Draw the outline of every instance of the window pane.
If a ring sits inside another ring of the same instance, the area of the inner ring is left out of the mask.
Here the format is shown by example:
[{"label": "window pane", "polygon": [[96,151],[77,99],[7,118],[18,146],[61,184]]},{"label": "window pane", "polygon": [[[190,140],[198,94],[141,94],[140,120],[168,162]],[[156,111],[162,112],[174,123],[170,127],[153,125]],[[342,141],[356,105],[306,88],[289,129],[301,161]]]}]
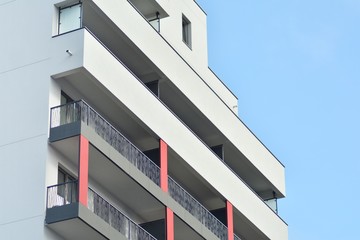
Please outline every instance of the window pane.
[{"label": "window pane", "polygon": [[182,22],[182,35],[184,43],[186,43],[191,49],[191,22],[184,16],[183,15]]},{"label": "window pane", "polygon": [[80,28],[81,26],[81,4],[80,4],[61,9],[59,15],[60,15],[59,20],[59,34],[63,33]]},{"label": "window pane", "polygon": [[65,174],[60,170],[58,170],[58,183],[64,183],[65,181]]},{"label": "window pane", "polygon": [[153,20],[149,20],[149,22],[152,26],[153,27],[159,32],[160,30],[160,20],[159,19],[155,19]]}]

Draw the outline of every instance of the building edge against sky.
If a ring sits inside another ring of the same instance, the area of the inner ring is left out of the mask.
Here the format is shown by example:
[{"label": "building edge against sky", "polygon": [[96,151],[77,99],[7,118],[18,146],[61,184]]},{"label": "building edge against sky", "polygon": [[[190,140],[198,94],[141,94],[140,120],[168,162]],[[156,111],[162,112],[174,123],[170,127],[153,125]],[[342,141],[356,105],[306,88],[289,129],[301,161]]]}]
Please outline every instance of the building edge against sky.
[{"label": "building edge against sky", "polygon": [[285,197],[285,168],[237,117],[237,99],[208,67],[206,15],[194,0],[171,1],[166,0],[68,1],[0,1],[0,19],[3,23],[1,43],[0,76],[3,92],[1,99],[5,106],[1,120],[0,155],[4,196],[1,201],[0,239],[274,239],[279,240],[288,239],[287,225],[277,213],[277,199]]}]

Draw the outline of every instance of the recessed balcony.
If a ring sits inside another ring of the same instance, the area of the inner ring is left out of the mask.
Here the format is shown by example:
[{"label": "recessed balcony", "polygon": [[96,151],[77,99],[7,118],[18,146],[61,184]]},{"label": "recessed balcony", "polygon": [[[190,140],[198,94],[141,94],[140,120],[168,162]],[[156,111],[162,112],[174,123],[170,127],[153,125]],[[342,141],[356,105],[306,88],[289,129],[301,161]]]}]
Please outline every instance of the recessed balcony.
[{"label": "recessed balcony", "polygon": [[[248,237],[251,233],[260,229],[258,237],[264,233],[268,236],[282,236],[286,234],[285,223],[268,208],[249,187],[226,168],[223,163],[218,161],[215,156],[196,136],[162,102],[157,100],[139,80],[137,76],[102,43],[87,30],[83,29],[54,38],[56,45],[61,45],[65,49],[74,49],[74,55],[70,58],[59,51],[59,61],[65,61],[70,67],[59,64],[59,68],[52,77],[64,90],[73,88],[89,101],[106,116],[116,128],[121,130],[137,146],[144,151],[158,147],[159,135],[166,140],[174,154],[178,156],[169,170],[172,177],[188,190],[208,209],[214,210],[224,207],[225,198],[234,204],[234,220],[244,237]],[[183,164],[183,168],[192,178],[185,178],[178,174],[178,166]],[[222,201],[214,207],[213,202],[207,202],[209,196]],[[274,226],[264,225],[262,218],[270,219]],[[226,181],[212,177],[215,172],[222,175]],[[178,129],[178,134],[173,134],[171,129]],[[102,59],[103,64],[99,65],[97,59]],[[248,211],[249,208],[256,208],[256,211]],[[204,186],[209,195],[203,193]],[[138,101],[137,96],[141,96],[142,101]],[[164,127],[168,127],[170,131],[164,131]],[[194,147],[197,151],[188,151]],[[283,229],[276,232],[272,229]],[[229,191],[229,189],[237,189],[237,191]],[[77,98],[76,93],[72,98]],[[80,127],[85,129],[85,124]],[[166,125],[160,125],[163,121]]]},{"label": "recessed balcony", "polygon": [[88,202],[87,206],[78,203],[78,182],[74,181],[50,186],[47,189],[47,206],[45,222],[49,227],[68,239],[115,239],[134,239],[155,240],[157,239],[141,227],[89,187]]},{"label": "recessed balcony", "polygon": [[[275,183],[281,181],[282,168],[279,164],[270,160],[269,164],[275,164],[274,170],[267,173],[263,171],[253,163],[257,163],[258,159],[273,158],[267,153],[263,153],[264,147],[252,136],[250,131],[237,119],[233,119],[232,113],[229,118],[235,120],[234,124],[227,125],[225,130],[228,131],[229,126],[237,126],[239,129],[230,133],[231,137],[225,135],[216,122],[223,124],[223,118],[216,117],[212,121],[208,116],[203,113],[202,109],[194,105],[194,102],[186,92],[178,88],[186,82],[182,79],[177,84],[174,80],[178,77],[178,71],[166,73],[168,68],[159,69],[159,67],[155,60],[150,58],[152,55],[145,54],[144,50],[138,47],[144,43],[135,43],[128,37],[133,34],[127,34],[123,32],[127,29],[132,33],[133,28],[127,25],[123,26],[114,25],[116,19],[109,19],[111,15],[107,15],[100,2],[89,1],[83,4],[83,11],[82,22],[78,23],[78,17],[76,20],[77,28],[84,27],[107,49],[118,59],[143,83],[150,84],[157,81],[159,92],[161,92],[159,99],[193,131],[205,145],[210,147],[222,145],[226,156],[221,160],[234,171],[263,199],[267,199],[267,195],[275,191],[277,197],[283,197],[282,186]],[[141,25],[144,29],[140,32],[147,35],[146,45],[153,46],[150,50],[155,55],[166,51],[169,47],[165,41],[165,46],[160,47],[164,42],[160,35],[154,32],[148,24],[143,24],[145,19],[137,19],[139,22],[135,25]],[[199,87],[192,86],[196,83],[201,84],[202,81],[194,81],[200,77],[190,71],[189,76],[184,79],[194,79],[184,87],[192,89],[198,89],[198,94],[202,95],[209,91],[207,86]],[[251,146],[244,148],[242,151],[239,144],[233,144],[240,141],[244,142],[241,146],[251,141],[258,146],[259,151],[254,152],[249,150]],[[174,56],[173,62],[182,61],[173,65],[185,67],[181,72],[188,72],[189,68],[178,56]],[[131,7],[128,13],[123,13],[117,12],[117,15],[129,14],[135,10]],[[159,22],[157,18],[151,18],[150,24]],[[208,99],[212,98],[214,94],[211,89],[211,96],[200,98],[203,99]],[[242,132],[233,139],[234,132]],[[215,116],[223,116],[224,113],[220,113]],[[132,1],[139,4],[143,1]],[[246,153],[253,155],[249,158]],[[267,156],[256,156],[260,154],[260,153]],[[273,177],[267,177],[268,173]],[[230,111],[225,110],[226,114]],[[160,28],[157,24],[156,28]],[[274,174],[279,170],[278,174]],[[242,138],[249,138],[248,140]]]},{"label": "recessed balcony", "polygon": [[[154,59],[150,59],[150,55],[145,54],[138,46],[127,37],[133,35],[123,33],[129,26],[116,26],[110,17],[102,7],[103,3],[95,1],[89,1],[82,4],[82,11],[83,15],[80,15],[81,11],[77,11],[74,20],[64,20],[63,23],[77,23],[68,25],[73,27],[73,30],[79,28],[84,27],[96,37],[106,49],[107,49],[129,69],[141,81],[147,84],[158,81],[158,88],[161,93],[159,98],[186,125],[196,134],[206,146],[211,147],[218,145],[222,145],[226,157],[220,159],[238,175],[263,199],[268,199],[267,195],[271,194],[275,191],[277,197],[281,198],[283,193],[274,182],[259,168],[247,163],[265,158],[264,156],[258,156],[247,159],[245,152],[249,151],[250,147],[241,152],[239,147],[233,144],[248,135],[248,140],[244,141],[244,145],[255,139],[249,135],[249,130],[244,128],[241,123],[239,127],[246,132],[232,140],[223,134],[220,128],[204,114],[202,110],[194,105],[194,101],[189,98],[188,94],[185,94],[173,80],[177,75],[172,77],[164,72],[166,69],[159,69]],[[146,40],[147,44],[154,47],[151,51],[157,54],[165,51],[169,47],[160,48],[159,44],[164,42],[160,35],[154,32],[147,23],[142,31],[149,39]],[[150,16],[148,13],[155,11],[156,1],[148,1],[152,4],[143,3],[143,1],[129,1],[124,3],[129,6],[129,3],[137,8],[140,14]],[[208,87],[193,87],[193,85],[199,81],[192,81],[187,87],[198,89],[201,96]],[[159,28],[158,23],[159,19],[151,17],[147,21],[156,25],[155,28]],[[260,154],[263,148],[256,140],[254,144],[259,145],[259,151],[255,152],[251,152],[248,154]],[[268,173],[275,176],[277,182],[282,173],[275,174],[275,170]],[[123,13],[117,12],[118,15],[130,14],[135,9],[131,7],[128,13]],[[199,76],[191,73],[192,77],[187,77],[184,79],[199,78]],[[236,124],[231,124],[227,126],[237,126],[240,121],[235,120]],[[145,23],[144,19],[139,19],[139,28],[141,23]],[[181,66],[184,62],[180,61],[182,63],[174,64]],[[177,56],[172,62],[179,60]],[[184,80],[181,80],[181,84],[184,84]],[[217,114],[217,116],[223,116],[223,114]],[[203,99],[210,99],[210,96],[205,98]],[[81,16],[80,22],[78,17]],[[189,67],[185,67],[187,71]],[[229,115],[229,119],[233,117]]]},{"label": "recessed balcony", "polygon": [[227,227],[209,211],[200,203],[184,189],[174,180],[170,177],[168,177],[169,191],[170,196],[184,208],[193,216],[200,222],[205,226],[212,232],[220,239],[224,240],[228,239],[227,236]]}]

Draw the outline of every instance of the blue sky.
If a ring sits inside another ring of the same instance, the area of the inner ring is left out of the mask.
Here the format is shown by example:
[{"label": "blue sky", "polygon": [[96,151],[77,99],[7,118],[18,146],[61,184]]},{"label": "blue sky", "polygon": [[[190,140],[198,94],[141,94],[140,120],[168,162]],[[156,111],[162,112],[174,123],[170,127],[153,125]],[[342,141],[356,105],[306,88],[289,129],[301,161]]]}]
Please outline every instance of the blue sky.
[{"label": "blue sky", "polygon": [[208,15],[209,65],[239,98],[239,114],[242,119],[286,167],[287,198],[279,201],[279,214],[289,225],[289,240],[344,240],[360,239],[358,231],[360,227],[360,72],[360,0],[326,0],[258,1],[240,0],[214,1],[196,0]]}]

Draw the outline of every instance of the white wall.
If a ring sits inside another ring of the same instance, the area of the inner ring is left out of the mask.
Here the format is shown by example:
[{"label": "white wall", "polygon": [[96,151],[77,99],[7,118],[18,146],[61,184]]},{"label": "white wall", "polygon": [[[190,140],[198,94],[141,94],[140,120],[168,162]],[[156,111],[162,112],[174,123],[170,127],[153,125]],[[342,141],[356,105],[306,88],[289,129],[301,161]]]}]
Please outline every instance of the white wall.
[{"label": "white wall", "polygon": [[167,44],[163,42],[155,32],[132,8],[127,2],[110,2],[95,0],[98,7],[104,11],[109,17],[144,53],[167,76],[183,94],[185,94],[194,105],[229,139],[269,181],[271,181],[278,190],[285,195],[285,180],[284,167],[277,160],[258,140],[244,125],[236,116],[213,92],[178,56]]},{"label": "white wall", "polygon": [[[85,32],[85,39],[84,66],[105,88],[125,105],[163,140],[196,171],[220,193],[227,199],[258,228],[271,239],[287,239],[287,226],[281,219],[240,180],[190,131],[163,105],[125,68],[93,38],[90,34]],[[102,59],[102,66],[99,66],[97,59]],[[223,176],[221,179],[213,176]],[[176,128],[176,134],[173,133]]]},{"label": "white wall", "polygon": [[50,80],[51,53],[50,55],[54,5],[52,1],[36,1],[18,0],[16,1],[0,1],[0,15],[1,29],[0,48],[1,52],[0,61],[0,100],[2,107],[0,122],[0,167],[1,171],[0,178],[2,185],[0,203],[0,239],[59,239],[56,235],[44,228],[46,190],[45,179],[45,173],[47,157],[49,107],[48,100]]},{"label": "white wall", "polygon": [[[177,0],[169,0],[169,4],[170,6],[168,12],[169,16],[161,20],[161,35],[165,37],[167,41],[171,44],[190,65],[196,69],[201,69],[201,67],[208,67],[207,42],[207,37],[206,16],[193,0],[185,0],[181,1]],[[182,14],[191,22],[191,49],[182,41]]]},{"label": "white wall", "polygon": [[[169,16],[161,20],[161,29],[160,33],[175,49],[185,60],[201,77],[224,102],[227,105],[237,114],[237,108],[233,108],[233,106],[237,106],[237,98],[232,93],[208,68],[208,56],[207,33],[207,16],[193,0],[186,0],[182,1],[174,0],[169,0],[170,7],[167,8]],[[182,40],[182,17],[183,13],[191,23],[192,38],[192,45],[190,49]]]}]

